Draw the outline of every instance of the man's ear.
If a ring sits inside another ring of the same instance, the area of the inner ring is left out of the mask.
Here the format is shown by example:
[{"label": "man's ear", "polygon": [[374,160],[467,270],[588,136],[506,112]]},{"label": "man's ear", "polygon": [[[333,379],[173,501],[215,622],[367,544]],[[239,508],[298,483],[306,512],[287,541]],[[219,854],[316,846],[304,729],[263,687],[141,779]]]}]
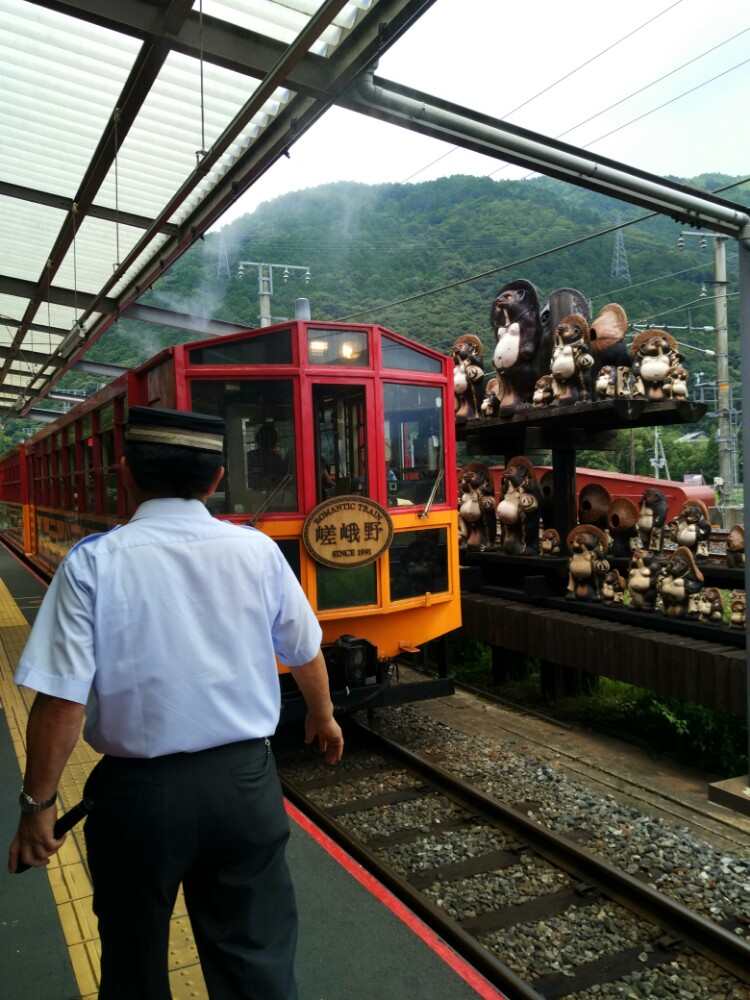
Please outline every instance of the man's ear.
[{"label": "man's ear", "polygon": [[210,497],[216,490],[224,475],[225,471],[225,467],[220,467],[211,485],[206,497]]},{"label": "man's ear", "polygon": [[123,483],[127,491],[132,495],[138,488],[134,478],[127,458],[123,455],[120,459],[120,466],[122,475]]}]

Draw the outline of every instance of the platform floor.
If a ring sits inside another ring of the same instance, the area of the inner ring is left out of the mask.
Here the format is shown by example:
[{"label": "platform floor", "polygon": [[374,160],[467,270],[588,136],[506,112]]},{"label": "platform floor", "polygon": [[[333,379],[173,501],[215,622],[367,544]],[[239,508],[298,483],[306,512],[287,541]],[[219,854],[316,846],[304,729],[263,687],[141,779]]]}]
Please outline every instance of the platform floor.
[{"label": "platform floor", "polygon": [[[292,829],[288,856],[298,896],[300,916],[300,936],[296,968],[300,1000],[467,1000],[502,998],[500,994],[314,826],[289,805]],[[34,869],[17,876],[9,875],[3,859],[0,889],[0,996],[3,1000],[93,1000],[98,993],[99,947],[81,826],[75,829],[47,869]],[[4,805],[0,811],[0,846],[4,859],[17,822],[16,800],[25,763],[25,725],[33,693],[11,683],[15,667],[46,587],[0,544],[0,791]],[[170,976],[174,1000],[205,1000],[207,996],[184,904],[180,896],[173,916],[170,944]],[[97,756],[82,740],[73,754],[60,787],[61,813],[77,803]]]}]

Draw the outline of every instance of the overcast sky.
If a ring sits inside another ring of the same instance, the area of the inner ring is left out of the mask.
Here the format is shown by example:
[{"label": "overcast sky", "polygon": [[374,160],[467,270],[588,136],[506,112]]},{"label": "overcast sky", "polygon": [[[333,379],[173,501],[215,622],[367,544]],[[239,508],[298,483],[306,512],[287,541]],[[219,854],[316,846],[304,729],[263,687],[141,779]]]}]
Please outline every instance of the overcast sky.
[{"label": "overcast sky", "polygon": [[[745,0],[635,0],[619,6],[597,0],[525,0],[513,5],[494,0],[439,0],[382,59],[376,72],[383,77],[659,175],[690,177],[711,170],[733,175],[750,175],[750,140],[746,129],[750,102],[750,4]],[[339,180],[413,183],[461,173],[516,180],[529,172],[440,142],[334,107],[291,148],[291,159],[282,159],[221,218],[219,227],[280,194]]]}]

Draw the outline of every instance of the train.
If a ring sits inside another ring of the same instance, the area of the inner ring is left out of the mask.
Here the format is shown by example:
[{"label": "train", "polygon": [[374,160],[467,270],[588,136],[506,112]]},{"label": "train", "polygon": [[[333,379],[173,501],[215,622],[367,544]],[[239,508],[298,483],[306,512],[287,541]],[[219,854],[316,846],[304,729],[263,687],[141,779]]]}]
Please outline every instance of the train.
[{"label": "train", "polygon": [[[645,489],[659,489],[664,495],[668,504],[667,521],[678,515],[684,503],[689,499],[698,499],[706,506],[712,526],[720,526],[721,520],[716,504],[715,494],[712,488],[702,483],[687,483],[637,475],[624,474],[581,467],[576,467],[576,509],[580,509],[580,494],[586,488],[597,488],[614,500],[623,497],[630,500],[639,508]],[[545,502],[550,503],[552,496],[552,469],[548,466],[535,466],[535,471]],[[504,466],[491,466],[490,470],[496,498],[502,495],[501,484]]]},{"label": "train", "polygon": [[[451,471],[456,465],[452,359],[381,326],[296,320],[173,346],[119,377],[0,457],[0,539],[49,579],[69,549],[82,537],[120,525],[133,512],[119,470],[129,406],[152,406],[218,415],[226,420],[224,477],[207,505],[213,516],[256,528],[275,539],[301,583],[320,623],[334,703],[343,712],[451,694],[453,685],[442,638],[461,626],[458,521]],[[435,642],[437,670],[422,680],[400,683],[397,657]],[[283,721],[301,717],[305,706],[286,669],[279,665]]]}]

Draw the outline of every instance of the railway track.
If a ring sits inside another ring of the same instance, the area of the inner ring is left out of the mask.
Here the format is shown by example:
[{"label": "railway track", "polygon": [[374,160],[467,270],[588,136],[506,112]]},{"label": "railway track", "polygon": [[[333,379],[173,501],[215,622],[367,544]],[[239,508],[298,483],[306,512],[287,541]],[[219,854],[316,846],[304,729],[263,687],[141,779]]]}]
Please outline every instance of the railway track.
[{"label": "railway track", "polygon": [[[750,997],[750,943],[728,930],[659,893],[652,886],[592,854],[586,848],[543,827],[528,816],[520,803],[511,808],[438,766],[358,724],[351,723],[345,765],[328,769],[316,755],[283,747],[276,752],[285,795],[512,1000],[549,1000],[578,996],[637,996],[641,993],[606,993],[606,985],[659,965],[673,982],[692,982],[697,966],[722,988],[716,996]],[[564,960],[564,944],[573,934],[590,936],[590,953],[584,962],[571,965]]]}]

